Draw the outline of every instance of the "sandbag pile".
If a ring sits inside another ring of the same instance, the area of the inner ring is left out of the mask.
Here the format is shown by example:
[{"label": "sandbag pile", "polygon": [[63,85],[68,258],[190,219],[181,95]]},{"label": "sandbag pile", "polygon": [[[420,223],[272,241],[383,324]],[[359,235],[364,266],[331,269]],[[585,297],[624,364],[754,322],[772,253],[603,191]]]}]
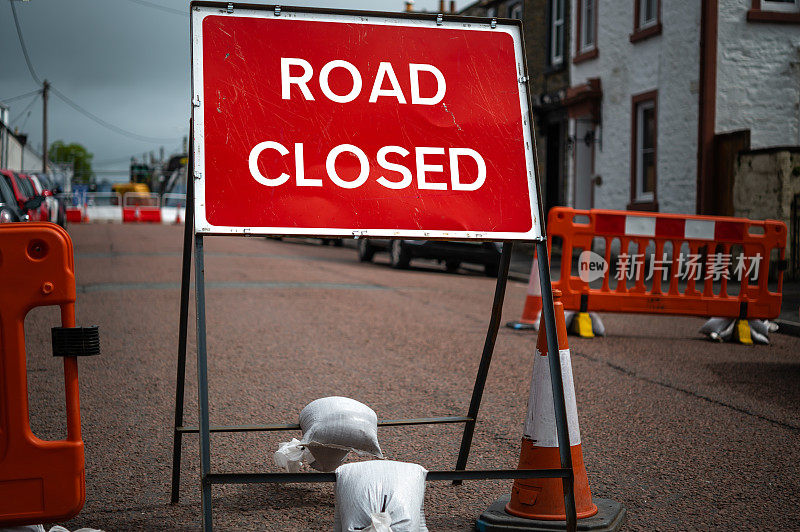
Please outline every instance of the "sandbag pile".
[{"label": "sandbag pile", "polygon": [[292,473],[299,472],[304,465],[323,472],[336,471],[335,531],[350,532],[356,531],[373,532],[427,532],[423,511],[426,471],[421,465],[393,461],[371,460],[342,465],[351,452],[364,456],[384,458],[377,437],[377,415],[372,409],[362,403],[346,397],[326,397],[310,402],[300,413],[301,439],[281,443],[274,455],[275,465]]},{"label": "sandbag pile", "polygon": [[[701,328],[699,332],[707,336],[709,339],[720,342],[736,341],[734,330],[737,320],[729,318],[718,318],[710,318]],[[778,330],[778,324],[766,320],[748,320],[752,342],[765,345],[769,344],[769,333],[774,332]]]}]

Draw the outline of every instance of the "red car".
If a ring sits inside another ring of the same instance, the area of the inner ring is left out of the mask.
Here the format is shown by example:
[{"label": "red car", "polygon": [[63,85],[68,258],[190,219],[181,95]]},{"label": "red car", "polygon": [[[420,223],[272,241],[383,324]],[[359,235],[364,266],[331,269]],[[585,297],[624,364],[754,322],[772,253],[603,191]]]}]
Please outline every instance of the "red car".
[{"label": "red car", "polygon": [[48,215],[45,207],[43,208],[45,197],[36,194],[34,186],[30,179],[22,174],[18,174],[9,170],[0,170],[0,174],[12,190],[19,206],[23,213],[27,215],[31,221],[48,221]]}]

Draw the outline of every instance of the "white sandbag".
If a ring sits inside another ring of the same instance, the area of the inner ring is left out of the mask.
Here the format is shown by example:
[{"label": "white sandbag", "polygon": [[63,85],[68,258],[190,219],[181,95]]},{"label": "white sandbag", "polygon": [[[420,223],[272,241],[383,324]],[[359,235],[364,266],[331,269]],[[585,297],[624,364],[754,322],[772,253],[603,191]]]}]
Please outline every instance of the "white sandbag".
[{"label": "white sandbag", "polygon": [[704,323],[699,332],[705,335],[709,335],[713,332],[720,333],[726,328],[730,325],[731,320],[728,318],[720,318],[711,318]]},{"label": "white sandbag", "polygon": [[377,436],[377,414],[364,404],[349,398],[341,397],[327,397],[310,402],[300,413],[300,425],[303,436],[301,440],[281,443],[274,456],[275,464],[289,472],[297,472],[303,463],[319,471],[332,471],[342,464],[351,450],[359,454],[383,458]]},{"label": "white sandbag", "polygon": [[751,331],[751,337],[754,342],[765,345],[769,344],[769,338],[768,338],[770,330],[768,322],[761,320],[750,320],[749,323]]},{"label": "white sandbag", "polygon": [[336,469],[335,506],[334,532],[352,532],[361,530],[375,532],[427,532],[424,516],[424,499],[426,470],[421,465],[392,461],[367,461],[343,465]]}]

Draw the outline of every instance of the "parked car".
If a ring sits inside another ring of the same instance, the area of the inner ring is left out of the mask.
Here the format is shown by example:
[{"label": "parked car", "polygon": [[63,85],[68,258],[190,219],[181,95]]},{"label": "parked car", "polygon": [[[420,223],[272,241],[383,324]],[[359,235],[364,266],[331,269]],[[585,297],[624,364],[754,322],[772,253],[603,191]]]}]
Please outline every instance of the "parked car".
[{"label": "parked car", "polygon": [[65,219],[65,208],[61,199],[56,196],[55,188],[49,179],[46,174],[33,174],[29,176],[35,188],[37,194],[45,197],[45,205],[47,213],[47,220],[51,222],[56,223],[64,227]]},{"label": "parked car", "polygon": [[50,221],[50,213],[46,195],[44,195],[43,190],[39,187],[37,187],[32,176],[28,174],[17,173],[17,176],[21,184],[28,194],[29,199],[42,197],[42,199],[38,209],[39,213],[39,221]]},{"label": "parked car", "polygon": [[395,268],[408,268],[411,260],[417,258],[434,259],[444,264],[447,271],[454,272],[464,263],[483,264],[485,274],[489,276],[496,276],[498,272],[501,252],[501,245],[493,242],[472,242],[400,240],[361,238],[357,242],[358,256],[360,261],[367,262],[372,260],[376,252],[389,252],[390,265]]},{"label": "parked car", "polygon": [[4,175],[0,175],[0,223],[20,222],[27,220],[27,217],[18,206],[15,194],[7,182]]},{"label": "parked car", "polygon": [[41,208],[45,196],[36,195],[32,183],[27,179],[16,173],[9,170],[0,170],[0,174],[13,192],[17,205],[22,211],[24,215],[27,215],[29,220],[38,221],[47,219]]}]

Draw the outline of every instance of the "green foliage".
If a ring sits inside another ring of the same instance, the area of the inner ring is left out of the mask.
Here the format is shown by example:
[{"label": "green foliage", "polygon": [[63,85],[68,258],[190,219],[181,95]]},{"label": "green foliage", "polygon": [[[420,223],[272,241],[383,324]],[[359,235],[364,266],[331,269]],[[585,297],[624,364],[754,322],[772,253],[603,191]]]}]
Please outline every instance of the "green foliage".
[{"label": "green foliage", "polygon": [[73,164],[74,174],[73,180],[78,183],[89,183],[93,181],[94,175],[92,168],[92,164],[93,154],[87,151],[85,147],[78,143],[65,144],[63,141],[59,140],[52,143],[49,149],[48,158],[52,161],[64,164]]}]

